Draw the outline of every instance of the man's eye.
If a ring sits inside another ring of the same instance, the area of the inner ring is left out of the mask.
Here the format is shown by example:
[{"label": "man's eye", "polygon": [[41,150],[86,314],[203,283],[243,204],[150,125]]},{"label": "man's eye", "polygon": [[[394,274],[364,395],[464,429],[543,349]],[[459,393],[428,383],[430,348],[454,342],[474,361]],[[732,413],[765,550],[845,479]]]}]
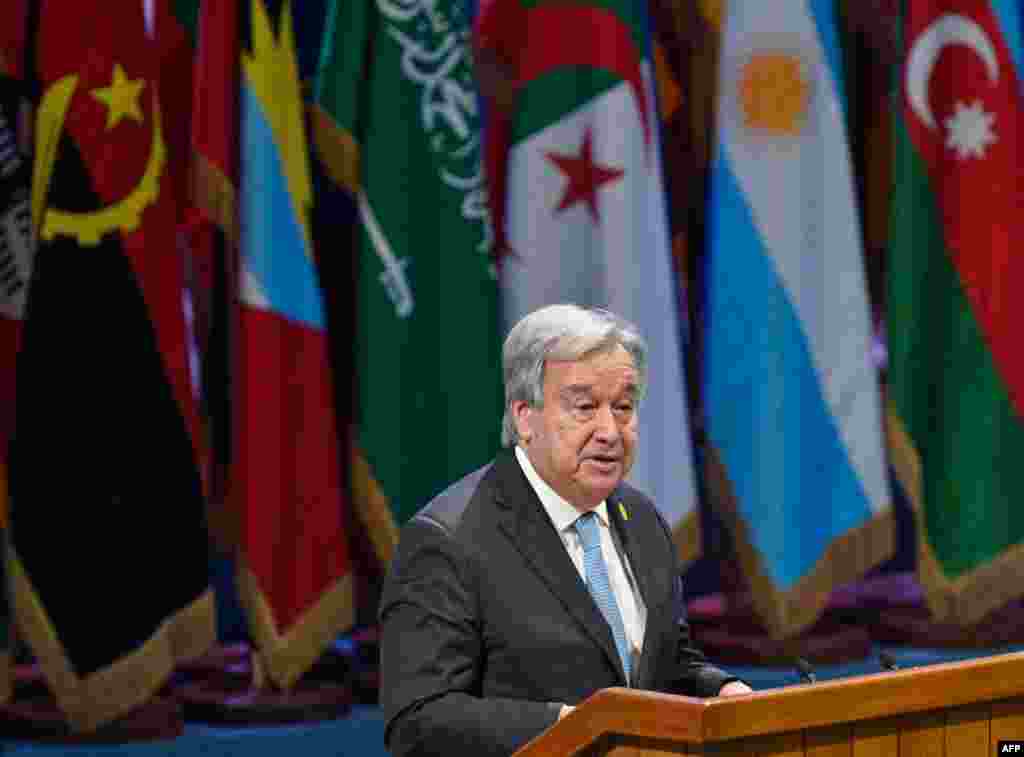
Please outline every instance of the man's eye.
[{"label": "man's eye", "polygon": [[615,406],[615,412],[622,414],[627,414],[632,413],[634,409],[634,405],[631,403],[623,403]]},{"label": "man's eye", "polygon": [[584,420],[593,417],[596,411],[596,405],[591,403],[586,403],[573,406],[573,413],[576,418]]}]

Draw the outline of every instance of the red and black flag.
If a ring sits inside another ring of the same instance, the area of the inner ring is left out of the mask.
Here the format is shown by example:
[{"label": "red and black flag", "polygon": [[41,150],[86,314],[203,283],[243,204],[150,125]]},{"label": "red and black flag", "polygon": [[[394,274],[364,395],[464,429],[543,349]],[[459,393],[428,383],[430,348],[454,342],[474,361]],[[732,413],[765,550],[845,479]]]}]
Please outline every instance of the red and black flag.
[{"label": "red and black flag", "polygon": [[18,402],[10,461],[12,602],[18,629],[38,659],[59,704],[76,730],[91,730],[149,699],[180,660],[204,652],[214,639],[214,602],[208,587],[208,543],[195,442],[198,422],[189,369],[189,348],[183,310],[183,266],[177,236],[180,207],[173,172],[183,167],[173,160],[173,124],[188,114],[171,112],[160,91],[161,61],[154,20],[139,0],[40,0],[32,34],[37,100],[31,213],[39,240],[29,292],[17,369]]}]

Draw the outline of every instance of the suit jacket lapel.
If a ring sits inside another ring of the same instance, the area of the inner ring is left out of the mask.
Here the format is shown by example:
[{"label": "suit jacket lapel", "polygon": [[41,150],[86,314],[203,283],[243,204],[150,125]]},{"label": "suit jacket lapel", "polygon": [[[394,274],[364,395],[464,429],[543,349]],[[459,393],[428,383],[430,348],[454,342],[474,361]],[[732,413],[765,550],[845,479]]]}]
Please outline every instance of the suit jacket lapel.
[{"label": "suit jacket lapel", "polygon": [[501,513],[499,527],[520,551],[529,565],[548,586],[570,615],[602,650],[618,671],[620,678],[625,682],[625,676],[611,630],[582,580],[562,541],[513,455],[504,453],[495,462],[496,484],[495,499]]},{"label": "suit jacket lapel", "polygon": [[653,553],[648,550],[652,547],[647,540],[649,536],[644,529],[635,528],[635,520],[629,518],[629,507],[617,489],[608,500],[607,504],[610,522],[615,530],[625,551],[645,605],[649,606],[651,600],[650,593],[652,585],[652,561],[643,557]]},{"label": "suit jacket lapel", "polygon": [[645,688],[645,677],[656,639],[660,634],[658,608],[662,601],[660,597],[653,596],[653,588],[656,584],[652,573],[655,561],[649,558],[659,553],[659,548],[648,525],[638,523],[643,514],[633,515],[630,505],[622,496],[621,490],[617,490],[607,499],[609,519],[618,536],[637,584],[638,590],[647,610],[644,638],[639,662],[634,673],[633,685],[638,688]]}]

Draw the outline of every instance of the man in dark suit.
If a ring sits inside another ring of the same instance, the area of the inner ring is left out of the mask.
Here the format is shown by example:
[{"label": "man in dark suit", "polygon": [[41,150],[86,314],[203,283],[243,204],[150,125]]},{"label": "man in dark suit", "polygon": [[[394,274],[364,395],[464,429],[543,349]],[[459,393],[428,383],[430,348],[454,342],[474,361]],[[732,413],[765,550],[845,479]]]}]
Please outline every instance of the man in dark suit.
[{"label": "man in dark suit", "polygon": [[678,559],[668,526],[648,497],[622,481],[634,461],[638,405],[643,394],[646,347],[635,327],[608,313],[559,304],[533,312],[511,330],[503,350],[506,408],[502,441],[513,448],[441,493],[406,524],[381,597],[381,699],[386,721],[385,741],[395,755],[509,755],[599,689],[622,685],[699,697],[749,693],[747,685],[708,663],[690,643]]}]

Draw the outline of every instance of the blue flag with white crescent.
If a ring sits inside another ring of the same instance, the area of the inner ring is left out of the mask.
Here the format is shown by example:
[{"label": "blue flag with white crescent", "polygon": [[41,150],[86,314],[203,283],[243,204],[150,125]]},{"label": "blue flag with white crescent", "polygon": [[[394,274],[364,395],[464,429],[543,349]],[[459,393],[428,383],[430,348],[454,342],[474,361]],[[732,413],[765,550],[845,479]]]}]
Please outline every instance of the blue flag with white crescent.
[{"label": "blue flag with white crescent", "polygon": [[841,60],[831,0],[777,0],[773,2],[731,2],[723,36],[717,142],[712,169],[706,279],[704,387],[711,480],[718,483],[717,500],[733,530],[736,546],[761,618],[775,637],[794,635],[817,619],[833,587],[854,579],[892,554],[894,540],[881,427],[881,414],[859,228],[844,120]]}]

